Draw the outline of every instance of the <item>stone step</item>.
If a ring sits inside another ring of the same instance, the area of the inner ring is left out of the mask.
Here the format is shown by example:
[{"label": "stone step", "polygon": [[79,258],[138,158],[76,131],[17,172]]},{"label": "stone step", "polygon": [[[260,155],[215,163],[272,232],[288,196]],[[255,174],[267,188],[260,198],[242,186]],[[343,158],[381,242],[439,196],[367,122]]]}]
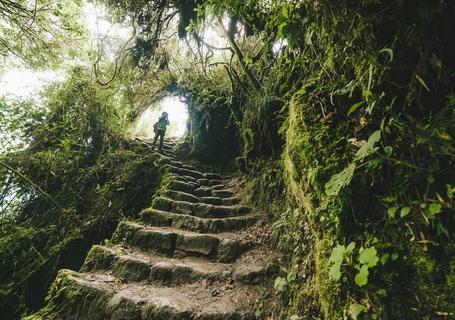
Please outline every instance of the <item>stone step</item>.
[{"label": "stone step", "polygon": [[215,205],[231,206],[240,203],[240,199],[235,197],[228,198],[224,198],[216,197],[208,196],[210,197],[199,197],[200,202]]},{"label": "stone step", "polygon": [[176,174],[177,173],[169,173],[169,175],[171,178],[171,179],[193,184],[195,188],[196,188],[200,186],[199,179],[194,178],[189,176]]},{"label": "stone step", "polygon": [[194,166],[188,165],[184,163],[181,161],[171,160],[170,163],[170,165],[175,166],[173,167],[181,168],[194,171],[198,171],[197,170]]},{"label": "stone step", "polygon": [[[218,185],[213,187],[207,186],[202,186],[197,183],[193,182],[191,179],[187,179],[181,176],[173,176],[168,183],[166,189],[170,190],[183,192],[188,193],[202,199],[203,198],[233,198],[235,194],[232,190],[224,189],[222,185]],[[235,200],[226,200],[226,204],[235,202]],[[217,200],[211,200],[217,203],[224,203],[223,201]]]},{"label": "stone step", "polygon": [[194,203],[202,203],[221,206],[233,206],[239,203],[241,199],[233,197],[231,198],[207,197],[197,197],[190,193],[168,189],[163,194],[164,197],[174,200],[191,202]]},{"label": "stone step", "polygon": [[177,259],[143,252],[130,247],[116,245],[106,246],[95,245],[91,249],[81,270],[85,272],[108,271],[117,278],[125,281],[144,282],[166,285],[177,285],[187,283],[192,283],[204,279],[210,282],[221,281],[234,281],[241,284],[254,283],[260,282],[273,268],[271,268],[273,259],[269,255],[259,254],[254,250],[251,255],[242,256],[235,264],[218,263],[195,257],[189,257]]},{"label": "stone step", "polygon": [[211,179],[213,180],[202,178],[198,179],[193,177],[172,172],[170,175],[174,180],[177,180],[182,181],[187,183],[191,183],[195,185],[195,188],[202,187],[212,187],[212,189],[217,189],[215,190],[227,188],[223,185],[223,184],[221,180],[217,180]]},{"label": "stone step", "polygon": [[180,201],[184,201],[194,203],[200,202],[199,198],[189,193],[184,192],[180,191],[171,190],[167,190],[163,193],[163,197],[168,198],[174,200]]},{"label": "stone step", "polygon": [[191,215],[179,214],[149,208],[142,211],[140,215],[143,222],[153,226],[160,226],[171,227],[186,230],[205,233],[217,233],[238,230],[248,227],[255,223],[258,219],[258,216],[248,215],[239,217],[225,218],[208,218],[210,219],[196,217]]},{"label": "stone step", "polygon": [[147,226],[129,221],[122,221],[119,224],[112,238],[112,242],[118,244],[122,243],[146,250],[177,257],[190,256],[198,256],[221,262],[230,262],[235,260],[242,254],[255,245],[252,241],[238,239],[238,235],[232,234],[204,234],[181,230],[173,228],[153,227]]},{"label": "stone step", "polygon": [[159,210],[177,213],[192,215],[199,217],[208,218],[221,218],[237,216],[242,215],[249,213],[249,208],[242,206],[221,206],[202,203],[194,203],[183,201],[173,200],[168,198],[162,197],[155,197],[152,203],[152,208]]},{"label": "stone step", "polygon": [[206,197],[213,196],[212,192],[212,188],[210,187],[206,187],[202,186],[202,187],[195,188],[194,191],[193,191],[196,196],[201,197]]},{"label": "stone step", "polygon": [[215,197],[226,198],[230,198],[234,196],[234,192],[230,190],[226,189],[213,189],[213,187],[206,187],[202,186],[193,190],[194,195],[195,195],[199,197]]},{"label": "stone step", "polygon": [[[194,257],[189,257],[177,259],[139,251],[133,248],[117,245],[108,247],[104,246],[94,245],[90,251],[82,268],[82,272],[90,272],[103,270],[110,271],[116,278],[129,281],[156,283],[167,285],[176,284],[191,283],[203,279],[211,281],[218,280],[228,280],[234,273],[233,265],[223,263],[213,262]],[[252,276],[245,273],[243,268],[239,268],[240,273],[239,280],[247,279]]]},{"label": "stone step", "polygon": [[172,167],[194,171],[199,172],[201,175],[201,179],[214,180],[215,180],[221,183],[222,178],[221,175],[215,173],[207,172],[203,172],[199,170],[195,167],[191,165],[186,164],[175,157],[172,158],[174,159],[169,159],[169,160],[168,164]]},{"label": "stone step", "polygon": [[200,186],[206,186],[211,187],[219,185],[222,185],[222,181],[217,179],[211,179],[201,178],[203,179],[198,179],[197,181]]},{"label": "stone step", "polygon": [[203,173],[200,172],[195,170],[191,170],[183,168],[177,167],[170,165],[168,165],[168,170],[172,173],[178,174],[181,175],[185,175],[190,176],[197,179],[204,178]]},{"label": "stone step", "polygon": [[177,167],[181,167],[183,164],[183,162],[178,160],[176,161],[177,160],[173,160],[169,161],[169,165],[170,163],[171,165]]},{"label": "stone step", "polygon": [[230,190],[226,189],[220,189],[218,190],[214,190],[213,189],[212,194],[214,197],[229,198],[230,198],[234,196],[234,192]]},{"label": "stone step", "polygon": [[[166,152],[167,149],[169,151],[173,151],[175,147],[175,145],[167,143],[163,143],[163,148]],[[157,146],[159,145],[159,141],[157,141]]]},{"label": "stone step", "polygon": [[[140,143],[145,143],[149,145],[153,145],[154,140],[152,139],[148,139],[136,138],[132,141],[136,141]],[[176,145],[174,141],[165,141],[167,140],[163,141],[163,148],[173,149]],[[159,143],[159,139],[157,142],[157,146]]]},{"label": "stone step", "polygon": [[222,190],[226,189],[226,186],[223,184],[216,184],[211,186],[210,186],[212,190]]},{"label": "stone step", "polygon": [[[56,313],[52,318],[61,319],[81,319],[102,320],[106,319],[177,320],[251,320],[257,319],[254,313],[254,302],[259,299],[259,290],[242,286],[231,289],[225,289],[220,285],[220,289],[203,283],[195,283],[172,287],[139,283],[126,283],[106,273],[80,273],[64,269],[59,271],[58,275],[49,293],[49,309]],[[213,292],[218,292],[214,296]]]},{"label": "stone step", "polygon": [[221,175],[220,174],[212,173],[204,173],[203,176],[204,178],[212,180],[221,180],[223,179]]},{"label": "stone step", "polygon": [[171,179],[166,186],[167,190],[170,190],[184,192],[189,194],[193,194],[198,186],[193,183],[190,182],[173,179]]},{"label": "stone step", "polygon": [[179,161],[179,160],[175,158],[169,157],[171,160],[171,164],[168,165],[170,172],[175,173],[181,175],[185,175],[190,176],[194,178],[201,179],[201,178],[211,180],[222,180],[222,178],[219,174],[213,173],[204,173],[200,171],[183,167],[174,166],[172,165],[172,161]]}]

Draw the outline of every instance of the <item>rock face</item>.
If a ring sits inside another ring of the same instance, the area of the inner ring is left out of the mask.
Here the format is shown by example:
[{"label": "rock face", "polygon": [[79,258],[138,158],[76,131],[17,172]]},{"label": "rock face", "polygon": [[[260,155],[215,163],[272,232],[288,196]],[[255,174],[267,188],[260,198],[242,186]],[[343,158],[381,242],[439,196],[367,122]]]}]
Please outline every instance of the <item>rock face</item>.
[{"label": "rock face", "polygon": [[259,302],[263,302],[263,286],[267,281],[273,255],[253,239],[247,230],[260,218],[251,212],[249,208],[239,205],[240,201],[227,184],[227,180],[215,173],[202,172],[178,160],[173,153],[173,143],[168,141],[165,146],[169,179],[153,202],[151,207],[141,212],[139,221],[122,221],[108,244],[93,246],[80,272],[61,269],[50,290],[46,307],[28,319],[125,319],[176,320],[261,319],[256,308]]}]

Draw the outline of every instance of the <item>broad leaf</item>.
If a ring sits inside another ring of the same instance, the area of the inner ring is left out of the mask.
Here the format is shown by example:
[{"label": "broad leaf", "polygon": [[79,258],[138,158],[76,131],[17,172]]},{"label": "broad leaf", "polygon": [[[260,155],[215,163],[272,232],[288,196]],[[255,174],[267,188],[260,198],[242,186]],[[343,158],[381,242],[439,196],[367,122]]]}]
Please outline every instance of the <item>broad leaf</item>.
[{"label": "broad leaf", "polygon": [[438,214],[442,211],[441,210],[442,207],[440,203],[431,203],[428,208],[428,212],[430,217],[433,218]]},{"label": "broad leaf", "polygon": [[359,261],[361,264],[365,264],[369,266],[370,268],[376,266],[379,260],[378,256],[377,255],[377,251],[375,247],[372,247],[365,249],[360,252]]},{"label": "broad leaf", "polygon": [[369,270],[368,272],[368,267],[365,263],[360,269],[358,274],[355,277],[355,283],[360,287],[361,287],[367,284],[368,280]]},{"label": "broad leaf", "polygon": [[410,207],[405,207],[401,209],[400,213],[400,217],[402,217],[402,218],[406,216],[410,213],[411,209]]},{"label": "broad leaf", "polygon": [[355,242],[352,242],[347,246],[345,251],[346,255],[350,255],[354,249],[355,247]]},{"label": "broad leaf", "polygon": [[332,249],[331,255],[329,261],[330,262],[340,262],[344,259],[343,258],[345,251],[345,247],[342,245],[337,245],[336,247]]},{"label": "broad leaf", "polygon": [[354,303],[356,304],[351,304],[349,308],[349,312],[352,319],[357,320],[359,315],[363,312],[366,312],[367,310],[368,309],[364,306],[360,304]]},{"label": "broad leaf", "polygon": [[332,279],[336,281],[340,279],[341,277],[341,270],[340,272],[341,266],[341,261],[337,262],[335,262],[330,268],[329,275]]},{"label": "broad leaf", "polygon": [[398,207],[390,207],[389,209],[388,207],[387,213],[390,219],[391,217],[392,219],[395,218],[396,213],[398,209]]},{"label": "broad leaf", "polygon": [[372,154],[378,150],[379,149],[374,147],[374,145],[380,140],[381,136],[381,131],[377,130],[370,136],[366,144],[361,147],[357,152],[355,156],[355,160],[360,161]]},{"label": "broad leaf", "polygon": [[330,180],[325,184],[325,190],[327,195],[330,196],[337,196],[341,189],[349,184],[352,178],[354,172],[356,168],[356,164],[352,163],[350,165],[341,172],[332,176]]}]

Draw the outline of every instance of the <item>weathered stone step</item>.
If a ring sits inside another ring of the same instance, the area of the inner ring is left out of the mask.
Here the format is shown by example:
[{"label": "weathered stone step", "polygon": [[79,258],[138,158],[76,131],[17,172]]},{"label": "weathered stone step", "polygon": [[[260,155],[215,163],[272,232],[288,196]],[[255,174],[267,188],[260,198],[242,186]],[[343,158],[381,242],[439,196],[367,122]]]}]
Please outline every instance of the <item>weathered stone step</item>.
[{"label": "weathered stone step", "polygon": [[172,162],[179,161],[171,158],[171,164],[168,164],[168,168],[170,172],[182,175],[190,176],[197,179],[219,180],[222,180],[222,178],[219,174],[213,173],[204,173],[200,171],[194,169],[190,169],[183,167],[176,166],[172,165]]},{"label": "weathered stone step", "polygon": [[173,167],[181,168],[194,171],[198,171],[197,170],[194,166],[186,164],[181,161],[175,160],[171,160],[170,163],[170,165],[175,166]]},{"label": "weathered stone step", "polygon": [[197,197],[190,193],[168,189],[163,194],[164,197],[174,200],[180,201],[184,201],[194,203],[203,203],[212,205],[223,206],[233,206],[239,203],[240,199],[234,197],[232,198],[207,197]]},{"label": "weathered stone step", "polygon": [[192,202],[173,200],[168,198],[162,197],[155,197],[152,204],[152,208],[164,211],[186,214],[206,218],[221,218],[237,216],[246,214],[250,211],[249,208],[242,206],[221,206],[202,203],[190,203]]},{"label": "weathered stone step", "polygon": [[234,192],[230,190],[226,189],[213,189],[213,187],[201,187],[194,189],[193,194],[199,197],[211,197],[230,198],[234,196]]},{"label": "weathered stone step", "polygon": [[[211,281],[217,280],[221,281],[229,279],[234,273],[233,265],[229,264],[208,261],[195,257],[188,257],[177,259],[153,254],[149,254],[127,247],[117,245],[108,247],[104,246],[94,245],[90,251],[82,268],[82,272],[98,271],[102,270],[107,271],[111,271],[116,278],[129,281],[142,281],[167,285],[174,284],[191,283],[203,279]],[[244,272],[244,268],[239,267],[241,275],[240,280],[247,279],[253,275]]]},{"label": "weathered stone step", "polygon": [[212,180],[221,180],[223,179],[221,175],[220,174],[212,173],[204,173],[203,176],[204,178]]},{"label": "weathered stone step", "polygon": [[169,174],[173,179],[185,182],[194,184],[196,187],[203,186],[211,186],[215,185],[222,184],[222,180],[211,180],[203,178],[198,179],[187,175],[184,175],[173,172],[169,173]]},{"label": "weathered stone step", "polygon": [[213,187],[218,185],[223,185],[223,186],[224,189],[224,185],[222,183],[222,181],[218,179],[211,179],[201,178],[203,179],[198,179],[197,181],[199,185],[204,186]]},{"label": "weathered stone step", "polygon": [[168,169],[171,173],[175,173],[181,175],[185,175],[190,176],[197,179],[204,178],[203,173],[195,170],[191,170],[183,168],[177,167],[170,165],[168,165]]},{"label": "weathered stone step", "polygon": [[256,251],[249,252],[243,256],[233,264],[213,262],[195,257],[187,257],[178,259],[152,254],[148,254],[130,247],[117,245],[109,246],[94,245],[90,251],[82,268],[82,272],[88,272],[107,271],[114,275],[116,278],[127,281],[158,283],[164,285],[175,285],[186,283],[190,283],[204,279],[210,282],[230,280],[243,284],[258,283],[269,273],[274,271],[274,257],[267,253]]},{"label": "weathered stone step", "polygon": [[169,189],[164,192],[163,195],[166,198],[173,199],[171,200],[184,201],[194,203],[196,203],[200,201],[199,198],[189,193],[184,192],[180,191],[177,191]]},{"label": "weathered stone step", "polygon": [[223,198],[210,196],[208,197],[199,197],[200,202],[209,204],[216,205],[230,206],[238,204],[240,201],[240,199],[235,197],[227,198]]},{"label": "weathered stone step", "polygon": [[209,188],[212,190],[217,190],[224,189],[226,188],[222,182],[221,180],[211,180],[203,178],[199,179],[194,178],[189,176],[177,174],[175,173],[170,173],[169,175],[173,181],[174,180],[180,181],[182,182],[191,184],[193,186],[193,190],[192,191],[201,187],[205,188]]},{"label": "weathered stone step", "polygon": [[226,218],[201,218],[190,215],[171,213],[150,208],[142,211],[141,214],[141,221],[153,226],[160,226],[171,227],[186,230],[205,233],[217,233],[238,230],[250,226],[256,222],[258,218],[257,216],[250,215],[238,217]]},{"label": "weathered stone step", "polygon": [[171,173],[171,176],[176,180],[184,181],[185,182],[192,183],[195,187],[196,189],[199,185],[199,179],[194,178],[189,176],[184,175],[180,175],[173,173]]},{"label": "weathered stone step", "polygon": [[122,221],[118,226],[116,231],[113,236],[112,241],[117,244],[125,243],[142,249],[160,253],[170,256],[199,256],[222,262],[230,262],[235,260],[242,254],[255,245],[252,241],[236,239],[234,234],[203,234],[171,228],[155,227],[151,227],[128,221]]},{"label": "weathered stone step", "polygon": [[171,179],[168,183],[166,187],[169,190],[178,191],[187,193],[192,194],[194,193],[196,188],[198,186],[191,182],[173,179]]},{"label": "weathered stone step", "polygon": [[50,310],[56,310],[55,318],[69,320],[83,319],[98,320],[110,319],[147,320],[251,320],[256,319],[251,304],[258,299],[259,294],[256,290],[243,287],[237,287],[225,290],[217,290],[217,296],[212,294],[216,288],[199,283],[188,284],[176,287],[164,287],[156,285],[123,282],[111,275],[103,273],[80,273],[64,269],[60,271],[49,293],[50,298],[49,303]]},{"label": "weathered stone step", "polygon": [[229,198],[234,196],[234,192],[230,190],[226,189],[221,189],[217,190],[213,190],[212,193],[212,194],[214,197]]},{"label": "weathered stone step", "polygon": [[[167,149],[172,150],[174,149],[176,145],[174,141],[165,141],[167,140],[163,141],[163,149]],[[136,138],[132,141],[136,141],[140,143],[145,143],[148,145],[153,146],[153,139],[146,139]],[[159,141],[157,141],[157,146],[159,145]]]}]

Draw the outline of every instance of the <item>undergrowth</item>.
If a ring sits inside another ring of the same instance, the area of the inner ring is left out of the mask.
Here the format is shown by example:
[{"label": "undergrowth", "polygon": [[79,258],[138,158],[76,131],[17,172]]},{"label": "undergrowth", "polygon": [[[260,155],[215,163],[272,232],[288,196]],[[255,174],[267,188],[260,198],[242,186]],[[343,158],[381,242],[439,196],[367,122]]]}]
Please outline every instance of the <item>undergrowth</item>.
[{"label": "undergrowth", "polygon": [[79,269],[88,251],[92,245],[110,237],[119,221],[125,217],[134,218],[138,212],[149,205],[154,191],[159,185],[164,171],[161,157],[151,153],[149,149],[122,139],[121,125],[114,113],[120,112],[110,101],[111,93],[108,88],[99,88],[89,77],[84,79],[79,70],[76,77],[51,90],[48,99],[49,114],[34,124],[35,128],[30,129],[29,145],[22,149],[2,154],[0,173],[1,178],[0,251],[0,318],[5,319],[15,319],[27,313],[35,311],[41,307],[50,284],[56,276],[58,269],[64,268]]}]

